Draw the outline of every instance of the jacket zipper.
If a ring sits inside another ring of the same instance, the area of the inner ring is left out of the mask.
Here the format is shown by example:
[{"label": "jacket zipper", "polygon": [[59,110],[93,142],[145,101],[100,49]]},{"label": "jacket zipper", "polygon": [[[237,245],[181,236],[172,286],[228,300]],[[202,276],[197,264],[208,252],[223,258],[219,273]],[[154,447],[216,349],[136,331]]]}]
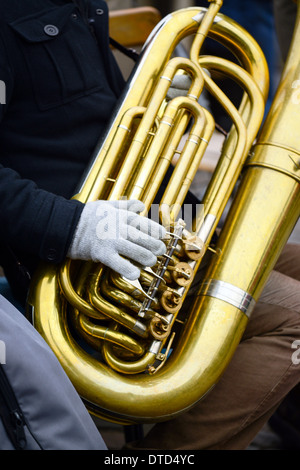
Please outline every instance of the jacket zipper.
[{"label": "jacket zipper", "polygon": [[0,414],[2,417],[4,426],[16,449],[21,450],[25,448],[27,443],[26,438],[24,426],[26,425],[24,417],[15,396],[13,391],[10,385],[3,369],[0,364],[0,393],[2,397],[2,404],[6,405],[6,410],[1,409],[2,407],[0,406]]}]

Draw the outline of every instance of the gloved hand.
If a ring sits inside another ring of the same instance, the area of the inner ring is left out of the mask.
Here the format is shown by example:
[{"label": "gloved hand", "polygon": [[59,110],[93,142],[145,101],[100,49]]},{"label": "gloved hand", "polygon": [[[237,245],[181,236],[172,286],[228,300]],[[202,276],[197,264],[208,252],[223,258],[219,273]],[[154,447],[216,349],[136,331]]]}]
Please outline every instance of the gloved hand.
[{"label": "gloved hand", "polygon": [[181,96],[186,96],[188,92],[192,82],[190,76],[186,74],[176,74],[173,79],[166,96],[167,100],[170,100],[176,97]]},{"label": "gloved hand", "polygon": [[165,253],[167,246],[159,239],[164,238],[166,231],[163,226],[145,217],[138,215],[145,207],[141,201],[135,200],[105,201],[100,200],[86,203],[82,213],[67,255],[72,259],[90,260],[102,263],[130,280],[134,280],[139,277],[140,271],[138,267],[123,256],[142,266],[153,266],[157,260],[157,256]]}]

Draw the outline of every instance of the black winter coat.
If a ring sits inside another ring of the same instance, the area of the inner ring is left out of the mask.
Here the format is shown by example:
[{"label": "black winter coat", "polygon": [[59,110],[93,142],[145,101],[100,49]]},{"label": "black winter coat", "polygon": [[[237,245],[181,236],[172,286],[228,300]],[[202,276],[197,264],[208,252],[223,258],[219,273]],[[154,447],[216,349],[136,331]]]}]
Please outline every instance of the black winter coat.
[{"label": "black winter coat", "polygon": [[83,206],[80,202],[70,199],[74,193],[95,146],[111,114],[116,101],[124,85],[124,81],[109,49],[108,14],[106,2],[99,0],[83,0],[84,10],[78,8],[73,1],[53,0],[0,0],[0,79],[6,88],[6,103],[0,105],[0,215],[1,263],[7,276],[13,285],[20,284],[17,267],[30,274],[39,259],[60,263],[65,257]]}]

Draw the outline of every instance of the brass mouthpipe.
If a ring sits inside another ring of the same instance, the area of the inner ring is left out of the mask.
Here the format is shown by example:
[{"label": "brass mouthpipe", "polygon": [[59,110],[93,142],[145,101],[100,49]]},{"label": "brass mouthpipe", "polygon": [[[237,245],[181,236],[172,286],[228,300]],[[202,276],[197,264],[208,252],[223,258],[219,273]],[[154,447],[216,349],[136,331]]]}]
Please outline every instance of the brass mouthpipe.
[{"label": "brass mouthpipe", "polygon": [[211,3],[204,16],[197,31],[190,50],[190,58],[194,63],[198,60],[203,43],[209,32],[215,20],[215,18],[219,11],[223,3],[223,0],[209,0]]}]

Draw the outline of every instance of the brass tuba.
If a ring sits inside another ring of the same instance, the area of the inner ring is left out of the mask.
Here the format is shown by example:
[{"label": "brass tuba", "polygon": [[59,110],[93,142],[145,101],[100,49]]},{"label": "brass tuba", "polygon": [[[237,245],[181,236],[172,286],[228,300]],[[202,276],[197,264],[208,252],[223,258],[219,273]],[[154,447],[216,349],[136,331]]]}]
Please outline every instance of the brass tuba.
[{"label": "brass tuba", "polygon": [[[167,251],[154,268],[142,270],[138,283],[132,283],[101,265],[67,260],[63,266],[41,265],[33,280],[28,300],[28,314],[34,325],[53,350],[90,412],[102,418],[122,424],[156,422],[169,419],[190,408],[213,388],[230,361],[246,327],[250,315],[272,269],[298,218],[300,208],[299,181],[300,169],[298,120],[299,106],[295,99],[293,84],[300,74],[299,48],[292,47],[276,97],[259,138],[253,145],[262,122],[268,86],[268,71],[265,59],[258,45],[242,27],[219,12],[222,1],[211,1],[209,8],[188,8],[174,12],[160,22],[148,39],[105,137],[99,143],[91,166],[76,196],[82,202],[100,199],[136,198],[143,200],[149,211],[175,155],[180,155],[166,189],[159,202],[160,221],[168,226]],[[214,118],[198,102],[204,88],[221,102],[233,122],[214,173],[202,200],[203,208],[191,229],[181,217],[181,208],[215,127]],[[212,79],[214,73],[225,74],[237,82],[245,91],[238,111]],[[239,63],[199,54],[206,35],[221,42],[235,54]],[[175,74],[184,72],[191,76],[191,86],[187,95],[169,101],[164,98]],[[212,240],[223,212],[238,181],[238,188],[216,245]],[[174,52],[181,39],[193,36],[189,58],[174,57]],[[196,284],[197,274],[203,273],[196,292],[190,295]],[[300,32],[297,28],[293,44],[299,44]],[[202,265],[209,256],[208,268]]]}]

